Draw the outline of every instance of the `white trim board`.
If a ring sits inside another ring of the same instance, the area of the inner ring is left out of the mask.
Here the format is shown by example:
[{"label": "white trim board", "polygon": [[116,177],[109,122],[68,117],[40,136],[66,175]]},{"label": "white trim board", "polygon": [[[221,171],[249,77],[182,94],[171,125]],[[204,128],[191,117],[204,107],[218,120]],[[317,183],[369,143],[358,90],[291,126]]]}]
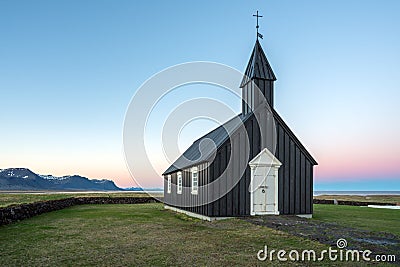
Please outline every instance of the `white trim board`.
[{"label": "white trim board", "polygon": [[295,216],[301,217],[299,218],[304,218],[311,219],[312,218],[312,214],[298,214]]},{"label": "white trim board", "polygon": [[164,208],[167,209],[177,212],[182,213],[191,217],[197,218],[202,220],[211,221],[227,219],[231,219],[236,217],[211,217],[195,213],[184,210],[175,207],[167,206],[169,205],[164,205]]},{"label": "white trim board", "polygon": [[[221,220],[228,219],[237,218],[235,217],[211,217],[195,213],[187,211],[174,207],[166,205],[164,205],[164,208],[187,215],[191,217],[197,218],[202,220],[211,221]],[[312,214],[299,214],[295,216],[297,216],[303,218],[311,219],[312,218]],[[279,215],[279,211],[278,213],[269,213],[261,214],[258,216],[269,215]]]}]

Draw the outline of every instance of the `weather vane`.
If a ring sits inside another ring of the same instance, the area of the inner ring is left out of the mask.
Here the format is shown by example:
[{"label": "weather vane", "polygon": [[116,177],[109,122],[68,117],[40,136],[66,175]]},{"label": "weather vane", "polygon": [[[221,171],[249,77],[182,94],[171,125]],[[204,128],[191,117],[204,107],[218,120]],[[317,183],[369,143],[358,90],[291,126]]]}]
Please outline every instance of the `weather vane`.
[{"label": "weather vane", "polygon": [[253,16],[256,17],[256,21],[257,23],[256,27],[257,31],[257,40],[260,36],[261,39],[263,39],[263,35],[258,32],[259,26],[258,20],[260,17],[264,17],[260,15],[259,14],[257,9],[256,15],[255,13]]}]

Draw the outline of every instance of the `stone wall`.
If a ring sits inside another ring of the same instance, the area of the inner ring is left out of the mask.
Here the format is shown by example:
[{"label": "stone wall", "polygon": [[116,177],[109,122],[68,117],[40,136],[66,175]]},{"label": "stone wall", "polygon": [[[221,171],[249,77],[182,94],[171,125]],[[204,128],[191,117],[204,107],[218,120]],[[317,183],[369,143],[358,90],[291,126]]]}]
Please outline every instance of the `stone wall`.
[{"label": "stone wall", "polygon": [[336,200],[320,199],[313,199],[313,204],[334,204],[341,205],[360,206],[377,205],[386,206],[390,206],[395,205],[397,204],[389,203],[370,202],[348,201]]},{"label": "stone wall", "polygon": [[0,208],[0,225],[8,224],[25,219],[48,212],[54,211],[66,208],[77,205],[90,204],[129,204],[152,203],[159,202],[158,200],[151,197],[75,197],[70,198],[37,202],[27,204],[15,205],[7,207]]}]

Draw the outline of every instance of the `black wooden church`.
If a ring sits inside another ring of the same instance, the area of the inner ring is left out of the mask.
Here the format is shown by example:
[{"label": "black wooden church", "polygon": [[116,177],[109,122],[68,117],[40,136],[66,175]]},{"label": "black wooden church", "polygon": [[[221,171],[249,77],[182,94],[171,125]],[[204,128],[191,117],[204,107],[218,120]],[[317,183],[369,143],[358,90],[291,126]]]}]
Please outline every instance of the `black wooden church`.
[{"label": "black wooden church", "polygon": [[[312,217],[313,181],[313,167],[317,163],[277,112],[274,108],[274,84],[276,78],[258,39],[260,35],[257,30],[257,39],[240,86],[242,90],[242,113],[197,140],[163,173],[164,179],[164,200],[166,208],[182,212],[192,216],[210,220],[225,217],[274,214],[290,214],[308,217]],[[209,152],[206,157],[202,156],[199,147],[200,143],[205,139],[215,142],[214,151]],[[239,120],[242,127],[237,126]]]}]

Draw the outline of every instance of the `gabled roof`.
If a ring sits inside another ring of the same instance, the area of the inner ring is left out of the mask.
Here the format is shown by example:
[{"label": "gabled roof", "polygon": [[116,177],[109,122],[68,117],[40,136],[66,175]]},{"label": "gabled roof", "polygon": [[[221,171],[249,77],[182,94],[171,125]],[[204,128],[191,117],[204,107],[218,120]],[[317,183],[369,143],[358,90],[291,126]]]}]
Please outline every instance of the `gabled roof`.
[{"label": "gabled roof", "polygon": [[264,52],[258,40],[257,40],[253,50],[246,69],[245,74],[242,80],[240,87],[242,87],[246,84],[252,79],[256,78],[275,81],[276,78]]},{"label": "gabled roof", "polygon": [[[252,113],[249,113],[245,115],[239,114],[238,116],[234,117],[222,125],[213,130],[195,141],[163,174],[164,175],[198,164],[202,162],[206,162],[215,151],[222,146],[229,137],[229,133],[233,133],[237,128],[249,118],[251,117]],[[202,140],[206,141],[200,144]]]},{"label": "gabled roof", "polygon": [[[229,133],[233,133],[240,125],[240,124],[245,122],[255,114],[249,113],[245,115],[240,114],[195,141],[162,175],[166,175],[175,172],[175,171],[184,169],[203,162],[207,162],[211,155],[217,151],[215,150],[222,146],[229,137]],[[279,115],[276,110],[272,109],[272,113],[275,121],[281,125],[284,130],[298,146],[307,159],[314,165],[319,165],[316,161],[302,144],[289,127]],[[202,140],[209,140],[207,141],[200,145]],[[202,154],[199,149],[201,146]],[[237,120],[238,117],[241,120]]]},{"label": "gabled roof", "polygon": [[296,136],[289,127],[280,116],[275,109],[271,109],[272,111],[275,122],[277,122],[281,125],[284,130],[298,146],[300,149],[310,161],[313,165],[318,165],[317,161],[314,159],[308,151],[302,144]]},{"label": "gabled roof", "polygon": [[267,148],[263,148],[260,153],[255,156],[249,163],[250,166],[281,166],[282,164],[275,156],[274,154],[270,152]]}]

